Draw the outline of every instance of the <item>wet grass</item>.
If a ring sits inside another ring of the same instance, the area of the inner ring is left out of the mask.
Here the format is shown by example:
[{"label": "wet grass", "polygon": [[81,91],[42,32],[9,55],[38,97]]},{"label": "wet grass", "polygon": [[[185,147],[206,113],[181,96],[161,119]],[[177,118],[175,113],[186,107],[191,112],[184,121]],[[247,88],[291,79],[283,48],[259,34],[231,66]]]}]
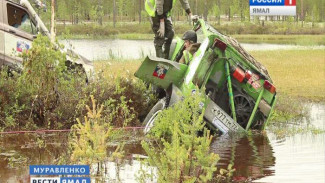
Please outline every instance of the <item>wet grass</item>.
[{"label": "wet grass", "polygon": [[235,38],[240,42],[243,43],[261,43],[280,44],[285,44],[304,45],[325,45],[325,35],[256,35],[252,34],[250,35],[246,34],[244,35],[240,35],[236,34],[231,36]]},{"label": "wet grass", "polygon": [[103,77],[108,79],[113,78],[116,76],[120,76],[124,77],[135,78],[134,75],[134,74],[138,68],[141,64],[142,60],[133,60],[115,59],[117,60],[98,61],[94,62],[94,64],[95,70],[101,73]]},{"label": "wet grass", "polygon": [[[234,37],[243,43],[269,43],[284,44],[307,45],[325,45],[325,28],[320,24],[313,27],[307,24],[303,27],[295,23],[281,22],[266,22],[264,26],[250,22],[226,22],[219,25],[214,21],[208,22],[222,33]],[[95,23],[85,23],[74,25],[57,25],[57,34],[60,39],[115,39],[142,40],[152,40],[154,36],[152,32],[150,22],[145,22],[140,24],[136,22],[126,22],[118,23],[114,28],[112,23],[105,22],[102,26]],[[177,36],[181,36],[186,31],[192,29],[192,26],[184,20],[182,21],[175,21],[174,26],[175,32]]]},{"label": "wet grass", "polygon": [[[90,23],[86,24],[70,25],[62,26],[64,25],[57,25],[57,34],[59,38],[78,39],[100,39],[104,38],[111,39],[115,38],[122,39],[134,39],[138,40],[145,39],[153,39],[153,35],[150,22],[138,24],[140,23],[128,22],[123,23],[118,23],[114,29],[113,24],[105,24],[101,26],[97,24]],[[176,33],[182,34],[187,30],[191,29],[191,25],[182,23],[174,24],[174,29]]]},{"label": "wet grass", "polygon": [[305,103],[312,102],[325,102],[325,50],[287,50],[283,51],[259,51],[251,52],[254,57],[266,66],[277,88],[278,96],[278,100],[272,121],[281,122],[285,122],[296,119],[296,120],[310,117],[309,116],[309,112]]},{"label": "wet grass", "polygon": [[311,124],[307,123],[302,123],[300,122],[299,124],[295,123],[294,124],[286,122],[287,123],[280,123],[282,124],[277,123],[276,125],[272,125],[267,128],[279,138],[282,138],[288,136],[292,136],[298,134],[314,134],[312,135],[324,134],[325,132],[325,130],[318,128]]},{"label": "wet grass", "polygon": [[288,95],[284,95],[280,93],[278,96],[278,98],[276,106],[271,117],[271,121],[274,122],[281,123],[285,123],[291,120],[301,120],[304,118],[309,118],[310,116],[310,112],[307,105],[306,106],[305,100],[299,100],[298,98],[289,96]]},{"label": "wet grass", "polygon": [[[252,34],[235,34],[230,36],[235,38],[241,43],[252,43],[256,44],[260,43],[277,44],[282,44],[301,45],[305,46],[320,45],[325,45],[325,35],[272,35],[262,34],[264,35]],[[123,33],[121,34],[114,34],[106,36],[100,35],[97,36],[91,35],[78,34],[72,35],[59,36],[59,39],[114,39],[137,40],[153,40],[154,36],[152,33]],[[181,37],[183,34],[176,34],[176,36]]]},{"label": "wet grass", "polygon": [[295,97],[299,100],[303,99],[307,99],[313,101],[325,101],[325,49],[319,50],[288,50],[280,51],[282,50],[272,51],[259,51],[251,52],[254,57],[259,61],[266,66],[277,88],[278,93],[282,95],[287,96]]}]

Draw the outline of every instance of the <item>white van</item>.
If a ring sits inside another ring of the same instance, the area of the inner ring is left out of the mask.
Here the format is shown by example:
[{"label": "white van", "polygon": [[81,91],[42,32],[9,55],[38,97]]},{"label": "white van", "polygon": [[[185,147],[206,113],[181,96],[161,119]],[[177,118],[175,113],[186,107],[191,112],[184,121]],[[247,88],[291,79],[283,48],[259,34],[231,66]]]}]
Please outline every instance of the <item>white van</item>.
[{"label": "white van", "polygon": [[[49,37],[49,32],[48,30],[31,5],[28,0],[20,0],[20,4],[7,0],[0,0],[0,67],[6,65],[15,70],[19,69],[22,65],[22,58],[18,55],[25,50],[29,50],[31,48],[33,39],[36,39],[38,32]],[[80,55],[76,54],[73,50],[66,50],[67,54],[67,59],[66,64],[68,68],[75,69],[75,68],[82,69],[87,75],[88,80],[93,72],[93,63]]]}]

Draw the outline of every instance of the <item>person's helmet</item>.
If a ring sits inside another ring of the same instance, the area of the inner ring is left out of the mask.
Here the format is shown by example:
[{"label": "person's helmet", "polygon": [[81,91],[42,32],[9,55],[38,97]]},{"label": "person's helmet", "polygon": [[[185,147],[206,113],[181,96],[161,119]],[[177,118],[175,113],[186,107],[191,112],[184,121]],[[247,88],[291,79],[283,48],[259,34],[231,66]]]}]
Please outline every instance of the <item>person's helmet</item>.
[{"label": "person's helmet", "polygon": [[182,39],[184,40],[188,40],[194,43],[197,43],[197,35],[195,31],[191,30],[187,31],[186,31],[183,36]]}]

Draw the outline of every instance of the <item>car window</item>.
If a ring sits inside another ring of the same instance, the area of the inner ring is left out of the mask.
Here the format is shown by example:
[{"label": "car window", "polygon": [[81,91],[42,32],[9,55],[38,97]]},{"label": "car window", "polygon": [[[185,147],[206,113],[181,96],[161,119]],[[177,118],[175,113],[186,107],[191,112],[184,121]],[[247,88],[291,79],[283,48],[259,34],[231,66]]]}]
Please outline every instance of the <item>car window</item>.
[{"label": "car window", "polygon": [[29,33],[33,35],[36,34],[36,27],[32,21],[31,20],[28,13],[24,10],[9,4],[7,4],[7,11],[8,23],[9,25],[25,32]]}]

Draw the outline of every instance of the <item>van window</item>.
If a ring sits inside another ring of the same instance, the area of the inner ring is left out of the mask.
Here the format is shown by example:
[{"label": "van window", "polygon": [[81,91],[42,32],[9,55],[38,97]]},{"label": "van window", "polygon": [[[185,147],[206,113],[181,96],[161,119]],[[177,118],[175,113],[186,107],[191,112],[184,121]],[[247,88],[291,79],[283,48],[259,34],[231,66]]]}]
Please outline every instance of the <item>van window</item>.
[{"label": "van window", "polygon": [[36,34],[36,27],[32,21],[31,20],[28,13],[24,10],[9,4],[7,4],[7,11],[8,23],[9,25],[25,32],[29,33],[33,35]]}]

